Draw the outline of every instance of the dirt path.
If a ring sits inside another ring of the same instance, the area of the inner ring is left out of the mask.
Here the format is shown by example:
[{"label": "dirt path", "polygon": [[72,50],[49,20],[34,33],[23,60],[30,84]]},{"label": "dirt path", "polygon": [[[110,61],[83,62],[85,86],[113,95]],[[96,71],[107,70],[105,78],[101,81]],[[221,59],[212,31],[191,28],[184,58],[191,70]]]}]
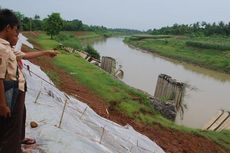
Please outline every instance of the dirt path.
[{"label": "dirt path", "polygon": [[89,90],[86,86],[82,85],[69,74],[67,74],[64,70],[60,69],[52,64],[50,58],[39,58],[41,59],[32,60],[33,63],[40,65],[43,70],[56,72],[61,78],[65,78],[59,83],[58,88],[63,91],[69,94],[74,96],[81,101],[86,103],[96,112],[100,115],[113,121],[119,124],[124,125],[128,124],[135,128],[134,129],[147,136],[154,141],[159,145],[168,153],[226,153],[227,151],[223,149],[218,145],[213,142],[212,141],[202,137],[186,133],[180,132],[163,127],[159,124],[155,124],[151,126],[147,126],[137,122],[125,116],[119,112],[117,112],[111,107],[101,98],[97,96],[94,92]]}]

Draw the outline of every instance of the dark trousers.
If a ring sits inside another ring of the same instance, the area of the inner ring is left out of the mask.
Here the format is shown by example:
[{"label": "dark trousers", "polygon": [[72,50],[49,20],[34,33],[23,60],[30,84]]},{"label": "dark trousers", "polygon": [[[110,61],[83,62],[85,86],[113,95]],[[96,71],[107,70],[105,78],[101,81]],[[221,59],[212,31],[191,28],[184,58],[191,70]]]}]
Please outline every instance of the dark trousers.
[{"label": "dark trousers", "polygon": [[[21,126],[21,140],[24,140],[25,139],[25,124],[26,124],[26,108],[24,104],[24,111],[23,111],[23,120],[22,120],[22,126]],[[25,101],[25,96],[24,96],[24,101]],[[25,95],[25,94],[24,94]]]},{"label": "dark trousers", "polygon": [[19,92],[19,93],[16,104],[15,105],[14,110],[15,111],[11,112],[11,116],[10,118],[6,118],[0,117],[0,153],[21,153],[21,149],[22,127],[23,117],[24,109],[25,93],[23,92]]},{"label": "dark trousers", "polygon": [[22,99],[24,102],[23,117],[22,121],[21,134],[21,140],[24,140],[25,138],[25,131],[26,117],[26,113],[25,98],[27,90],[27,83],[25,83],[25,88],[24,89],[25,91],[21,98],[22,98]]}]

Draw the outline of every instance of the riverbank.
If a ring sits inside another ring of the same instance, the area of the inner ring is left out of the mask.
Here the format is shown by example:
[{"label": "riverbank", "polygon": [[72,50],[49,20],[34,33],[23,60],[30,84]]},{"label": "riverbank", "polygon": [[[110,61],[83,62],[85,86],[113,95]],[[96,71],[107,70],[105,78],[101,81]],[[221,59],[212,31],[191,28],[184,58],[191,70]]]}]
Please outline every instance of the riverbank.
[{"label": "riverbank", "polygon": [[162,56],[193,64],[199,66],[218,71],[223,72],[230,74],[230,53],[229,48],[230,42],[229,38],[217,37],[198,37],[176,36],[150,36],[146,37],[138,36],[134,36],[132,37],[126,37],[124,42],[135,47],[143,49],[153,53],[156,53]]},{"label": "riverbank", "polygon": [[[98,113],[104,117],[123,125],[128,124],[132,125],[135,129],[144,134],[156,142],[167,152],[226,152],[209,139],[201,136],[209,134],[213,136],[215,134],[220,136],[215,136],[215,137],[220,145],[227,145],[229,133],[225,131],[218,133],[211,134],[211,132],[204,132],[177,126],[172,122],[166,120],[156,112],[147,108],[149,106],[147,96],[129,87],[125,87],[122,83],[114,81],[112,77],[104,73],[94,66],[77,56],[76,56],[63,52],[53,62],[48,59],[42,58],[36,60],[37,64],[40,65],[61,89],[81,100],[84,101]],[[44,44],[40,42],[47,42],[48,37],[33,37],[34,41],[39,42],[39,47],[44,49]],[[57,42],[53,41],[48,44],[45,44],[46,48],[54,48]]]}]

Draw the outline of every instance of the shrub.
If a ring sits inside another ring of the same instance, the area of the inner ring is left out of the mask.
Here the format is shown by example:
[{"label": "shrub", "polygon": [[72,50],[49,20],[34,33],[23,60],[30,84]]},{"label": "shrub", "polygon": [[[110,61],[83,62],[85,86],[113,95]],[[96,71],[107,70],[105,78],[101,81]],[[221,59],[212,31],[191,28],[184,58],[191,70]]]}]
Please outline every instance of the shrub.
[{"label": "shrub", "polygon": [[97,59],[100,59],[100,55],[99,54],[92,46],[88,45],[87,46],[84,50],[88,53],[93,57]]}]

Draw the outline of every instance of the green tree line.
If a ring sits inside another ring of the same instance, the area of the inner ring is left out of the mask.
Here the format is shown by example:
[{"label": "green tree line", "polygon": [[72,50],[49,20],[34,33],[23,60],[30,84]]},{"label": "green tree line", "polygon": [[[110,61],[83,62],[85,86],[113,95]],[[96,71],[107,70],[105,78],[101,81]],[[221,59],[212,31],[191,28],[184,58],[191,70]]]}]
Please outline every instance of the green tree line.
[{"label": "green tree line", "polygon": [[[46,18],[42,19],[41,19],[39,15],[35,15],[34,17],[28,17],[24,15],[19,12],[16,12],[17,15],[21,22],[21,27],[23,31],[36,31],[45,30],[45,28],[46,20],[52,16],[52,15],[57,14],[55,15],[59,14],[60,17],[60,15],[59,13],[53,13]],[[85,24],[83,24],[81,20],[76,19],[70,20],[72,21],[65,20],[61,18],[63,26],[62,29],[64,31],[104,31],[108,28],[101,26],[89,26]]]},{"label": "green tree line", "polygon": [[222,21],[221,21],[218,23],[209,23],[202,21],[204,22],[197,22],[193,24],[187,25],[189,24],[184,24],[178,25],[180,24],[175,24],[172,26],[163,27],[159,29],[154,29],[146,31],[151,34],[164,34],[169,35],[167,34],[174,35],[201,35],[205,36],[218,35],[229,36],[230,34],[230,22],[226,24]]},{"label": "green tree line", "polygon": [[62,19],[60,13],[53,13],[46,18],[42,19],[41,19],[39,15],[35,15],[34,17],[28,17],[23,14],[19,12],[15,12],[21,22],[21,29],[24,31],[47,31],[48,29],[51,30],[49,27],[56,28],[56,26],[58,26],[58,30],[63,31],[92,31],[98,33],[104,33],[108,32],[128,34],[138,33],[142,32],[138,30],[126,29],[121,29],[115,28],[117,29],[108,28],[104,26],[90,25],[85,24],[80,20],[76,19],[70,20],[66,20]]}]

